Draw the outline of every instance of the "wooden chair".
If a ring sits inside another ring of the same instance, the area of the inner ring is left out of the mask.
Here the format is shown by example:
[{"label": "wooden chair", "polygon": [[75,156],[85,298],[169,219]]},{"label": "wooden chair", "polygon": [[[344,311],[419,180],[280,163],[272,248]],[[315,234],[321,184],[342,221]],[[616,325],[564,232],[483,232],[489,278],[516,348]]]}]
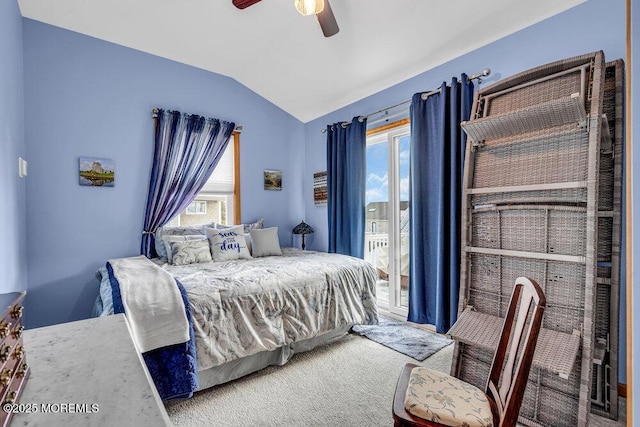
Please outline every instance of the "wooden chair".
[{"label": "wooden chair", "polygon": [[[474,386],[451,376],[410,363],[405,366],[398,381],[393,404],[394,426],[500,426],[508,427],[516,425],[541,325],[545,302],[545,297],[539,285],[534,281],[520,276],[516,281],[503,326],[501,337],[493,360],[484,392]],[[523,336],[527,323],[527,318],[530,318],[527,333]]]}]

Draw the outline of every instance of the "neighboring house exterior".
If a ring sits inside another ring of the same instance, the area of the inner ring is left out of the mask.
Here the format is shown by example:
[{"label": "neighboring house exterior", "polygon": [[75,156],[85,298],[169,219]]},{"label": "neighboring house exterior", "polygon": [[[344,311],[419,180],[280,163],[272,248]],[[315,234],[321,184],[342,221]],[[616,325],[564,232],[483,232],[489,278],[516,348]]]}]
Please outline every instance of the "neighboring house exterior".
[{"label": "neighboring house exterior", "polygon": [[197,198],[182,212],[167,225],[172,226],[193,226],[213,222],[220,224],[226,224],[226,210],[223,202],[222,204],[217,200],[208,200]]},{"label": "neighboring house exterior", "polygon": [[[389,206],[388,202],[371,202],[366,206],[365,225],[365,232],[375,234],[384,234],[388,233],[389,212],[388,207]],[[400,210],[404,211],[408,209],[408,201],[400,201]]]}]

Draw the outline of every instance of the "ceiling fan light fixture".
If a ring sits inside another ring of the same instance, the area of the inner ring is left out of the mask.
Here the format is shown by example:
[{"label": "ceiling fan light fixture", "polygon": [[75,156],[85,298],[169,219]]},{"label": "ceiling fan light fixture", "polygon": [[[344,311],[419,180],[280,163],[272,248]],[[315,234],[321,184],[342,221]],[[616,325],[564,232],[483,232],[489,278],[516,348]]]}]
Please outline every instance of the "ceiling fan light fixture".
[{"label": "ceiling fan light fixture", "polygon": [[314,15],[318,14],[323,11],[324,7],[324,0],[295,0],[295,6],[299,13],[303,15],[303,16]]}]

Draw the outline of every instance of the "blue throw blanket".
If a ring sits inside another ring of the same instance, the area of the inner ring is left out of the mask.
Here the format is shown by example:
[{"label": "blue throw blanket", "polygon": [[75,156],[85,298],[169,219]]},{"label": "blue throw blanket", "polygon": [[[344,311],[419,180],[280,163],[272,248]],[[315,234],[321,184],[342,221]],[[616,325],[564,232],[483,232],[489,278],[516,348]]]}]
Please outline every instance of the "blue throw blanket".
[{"label": "blue throw blanket", "polygon": [[[143,357],[160,395],[163,400],[182,398],[189,398],[198,387],[196,352],[194,331],[189,301],[185,290],[181,283],[175,280],[182,297],[189,326],[189,341],[153,350],[143,353]],[[113,272],[111,264],[107,262],[107,268],[112,291],[114,313],[125,313],[120,292],[120,286]]]}]

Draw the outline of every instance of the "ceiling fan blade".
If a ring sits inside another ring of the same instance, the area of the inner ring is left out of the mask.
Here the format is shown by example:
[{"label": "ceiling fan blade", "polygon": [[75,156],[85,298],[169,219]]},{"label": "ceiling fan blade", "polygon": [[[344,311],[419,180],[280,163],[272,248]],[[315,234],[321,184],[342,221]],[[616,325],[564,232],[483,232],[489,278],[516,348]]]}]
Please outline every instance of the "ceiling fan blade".
[{"label": "ceiling fan blade", "polygon": [[336,20],[328,0],[325,0],[325,4],[322,12],[318,13],[317,17],[322,30],[325,37],[331,37],[339,32],[339,28]]},{"label": "ceiling fan blade", "polygon": [[239,9],[244,9],[262,0],[232,0],[233,5],[237,7]]}]

